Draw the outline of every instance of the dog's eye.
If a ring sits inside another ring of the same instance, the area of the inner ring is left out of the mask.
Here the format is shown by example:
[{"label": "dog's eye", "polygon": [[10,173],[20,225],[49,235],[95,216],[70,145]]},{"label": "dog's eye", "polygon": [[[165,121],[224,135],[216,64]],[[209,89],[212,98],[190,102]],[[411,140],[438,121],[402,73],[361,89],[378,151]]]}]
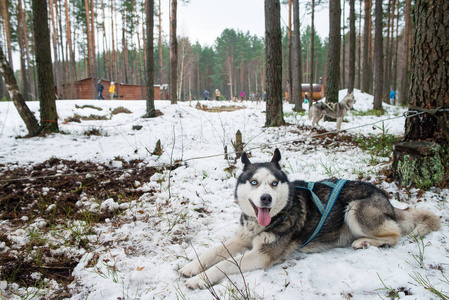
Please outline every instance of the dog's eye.
[{"label": "dog's eye", "polygon": [[258,184],[257,180],[253,180],[249,183],[251,183],[251,185],[257,185]]},{"label": "dog's eye", "polygon": [[277,186],[278,185],[278,181],[273,181],[272,184],[272,186]]}]

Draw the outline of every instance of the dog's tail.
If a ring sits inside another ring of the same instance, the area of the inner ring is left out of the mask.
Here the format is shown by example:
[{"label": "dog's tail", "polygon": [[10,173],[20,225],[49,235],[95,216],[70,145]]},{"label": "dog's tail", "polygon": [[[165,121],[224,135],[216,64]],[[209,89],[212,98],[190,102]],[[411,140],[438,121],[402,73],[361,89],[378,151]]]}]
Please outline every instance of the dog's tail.
[{"label": "dog's tail", "polygon": [[395,212],[397,217],[397,220],[402,231],[402,235],[406,235],[410,234],[414,236],[424,236],[430,233],[430,232],[439,230],[441,227],[441,222],[438,216],[428,211],[420,209],[409,208],[402,210],[395,208]]}]

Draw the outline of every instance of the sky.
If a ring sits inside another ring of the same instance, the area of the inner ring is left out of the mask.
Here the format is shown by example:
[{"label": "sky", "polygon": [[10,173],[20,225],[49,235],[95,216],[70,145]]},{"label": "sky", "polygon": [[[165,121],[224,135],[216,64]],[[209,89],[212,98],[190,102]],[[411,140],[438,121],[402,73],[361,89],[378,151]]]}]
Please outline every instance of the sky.
[{"label": "sky", "polygon": [[[200,44],[212,46],[216,38],[220,36],[224,29],[229,28],[240,30],[245,33],[249,31],[251,35],[255,35],[263,37],[265,33],[264,8],[264,1],[260,0],[230,0],[222,1],[200,0],[190,0],[188,4],[183,4],[182,1],[178,1],[178,35],[190,37],[192,44],[198,40]],[[329,31],[328,13],[327,6],[317,10],[315,18],[315,27],[319,35],[323,38],[327,36]],[[281,5],[281,26],[285,28],[288,24],[288,5]],[[306,24],[310,24],[310,15],[301,13],[301,20],[305,29]],[[302,4],[300,10],[306,12]],[[162,4],[168,6],[168,0],[165,0],[166,4]]]}]

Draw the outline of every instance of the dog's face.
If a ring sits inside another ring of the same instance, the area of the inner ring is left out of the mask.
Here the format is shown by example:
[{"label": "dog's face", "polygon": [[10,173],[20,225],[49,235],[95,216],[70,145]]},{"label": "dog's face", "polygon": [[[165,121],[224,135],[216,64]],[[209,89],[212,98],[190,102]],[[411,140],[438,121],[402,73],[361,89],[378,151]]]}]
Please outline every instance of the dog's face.
[{"label": "dog's face", "polygon": [[356,101],[354,96],[353,93],[349,93],[351,94],[346,95],[342,101],[343,102],[350,108],[352,108],[352,107]]},{"label": "dog's face", "polygon": [[268,163],[259,163],[251,164],[245,152],[242,156],[242,162],[244,165],[243,173],[239,176],[235,194],[237,200],[244,213],[249,216],[256,217],[260,225],[265,226],[269,225],[272,218],[280,212],[287,204],[288,200],[289,188],[288,179],[285,173],[281,169],[279,165],[280,153],[276,148],[272,161]]}]

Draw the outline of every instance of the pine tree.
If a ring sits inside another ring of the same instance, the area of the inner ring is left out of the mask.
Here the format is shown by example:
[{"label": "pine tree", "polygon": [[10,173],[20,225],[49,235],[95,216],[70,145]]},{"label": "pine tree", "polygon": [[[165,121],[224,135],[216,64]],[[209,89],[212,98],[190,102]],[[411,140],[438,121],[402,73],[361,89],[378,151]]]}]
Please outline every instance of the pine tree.
[{"label": "pine tree", "polygon": [[267,97],[266,104],[266,120],[265,124],[267,127],[276,126],[280,126],[284,124],[282,102],[282,52],[280,20],[280,4],[279,0],[265,0],[265,26],[266,48],[267,73],[266,86]]},{"label": "pine tree", "polygon": [[56,108],[53,73],[51,56],[50,33],[48,24],[47,1],[45,1],[45,6],[40,0],[32,0],[33,20],[33,26],[35,35],[36,55],[36,59],[38,79],[40,107],[41,129],[44,132],[59,132],[57,119],[58,119]]}]

